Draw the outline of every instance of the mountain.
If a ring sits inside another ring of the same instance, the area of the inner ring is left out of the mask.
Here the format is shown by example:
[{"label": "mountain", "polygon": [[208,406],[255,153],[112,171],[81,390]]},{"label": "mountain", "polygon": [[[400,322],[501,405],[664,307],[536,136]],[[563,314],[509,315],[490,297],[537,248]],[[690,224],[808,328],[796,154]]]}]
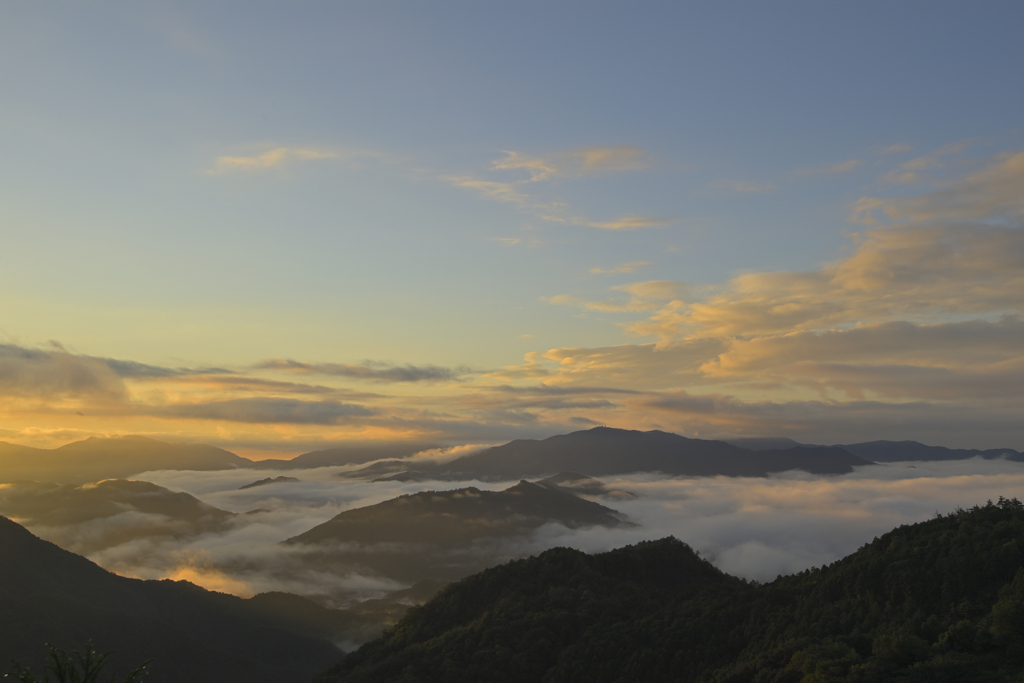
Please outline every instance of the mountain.
[{"label": "mountain", "polygon": [[598,427],[542,440],[517,440],[454,460],[426,471],[450,479],[505,480],[526,477],[538,477],[566,471],[584,472],[596,477],[646,471],[689,476],[763,476],[773,472],[798,469],[817,474],[839,474],[851,472],[852,467],[871,463],[840,448],[803,446],[780,450],[751,451],[719,441],[693,439],[660,431],[638,431]]},{"label": "mountain", "polygon": [[183,581],[145,581],[113,575],[85,559],[38,538],[14,522],[0,516],[0,662],[8,663],[13,659],[37,669],[46,643],[71,651],[91,639],[98,651],[116,651],[110,664],[121,673],[152,657],[150,683],[241,683],[303,681],[338,658],[339,650],[324,638],[303,633],[313,627],[296,628],[269,616],[246,600],[221,593],[210,592]]},{"label": "mountain", "polygon": [[573,472],[563,472],[535,482],[538,484],[551,487],[555,487],[579,496],[585,496],[618,499],[633,499],[637,497],[634,493],[619,489],[610,489],[604,483],[597,479]]},{"label": "mountain", "polygon": [[239,490],[243,490],[279,483],[293,483],[301,481],[298,478],[286,476],[279,476],[277,477],[261,479],[239,487]]},{"label": "mountain", "polygon": [[1024,503],[1004,500],[892,530],[842,560],[759,586],[723,574],[675,538],[648,542],[593,556],[562,548],[492,568],[447,587],[379,638],[350,654],[317,679],[320,683],[347,683],[440,680],[451,682],[584,681],[660,681],[740,683],[818,681],[851,682],[922,681],[1017,682],[1024,667]]},{"label": "mountain", "polygon": [[616,527],[625,523],[614,510],[554,488],[523,481],[503,491],[485,491],[472,487],[446,491],[427,491],[402,496],[374,505],[346,511],[304,533],[289,539],[287,543],[312,544],[335,543],[423,543],[446,547],[463,546],[479,539],[523,535],[547,523],[558,523],[573,529],[586,526]]},{"label": "mountain", "polygon": [[290,460],[274,459],[258,461],[255,465],[263,469],[302,469],[331,466],[360,464],[383,459],[397,459],[406,458],[418,452],[439,448],[437,444],[421,443],[386,443],[384,444],[357,444],[309,452],[300,455]]},{"label": "mountain", "polygon": [[806,445],[789,438],[783,437],[739,437],[741,438],[722,439],[727,443],[742,448],[755,451],[774,450],[783,450]]},{"label": "mountain", "polygon": [[104,479],[126,479],[143,472],[166,469],[185,470],[219,470],[254,466],[251,461],[219,448],[194,444],[170,444],[139,436],[125,436],[104,438],[94,437],[53,449],[37,449],[3,443],[0,449],[0,482],[27,480],[49,481],[65,484],[78,484],[98,481]]},{"label": "mountain", "polygon": [[[937,446],[930,446],[914,441],[880,441],[846,444],[839,444],[833,447],[842,449],[865,460],[876,462],[921,461],[936,461],[959,460],[980,457],[987,459],[1005,458],[1013,461],[1024,462],[1024,454],[1012,449],[953,449]],[[724,439],[726,443],[753,451],[782,450],[800,446],[808,446],[784,437],[746,437],[740,438]]]},{"label": "mountain", "polygon": [[[149,482],[111,479],[92,484],[81,485],[26,481],[0,485],[0,513],[34,529],[45,537],[74,552],[85,554],[140,538],[166,536],[181,538],[206,532],[224,530],[236,515],[206,504],[186,493],[174,492]],[[88,531],[79,526],[88,523]]]},{"label": "mountain", "polygon": [[328,639],[345,649],[353,649],[359,645],[378,637],[385,628],[392,626],[413,606],[420,605],[435,595],[444,584],[424,579],[407,589],[395,591],[381,598],[367,600],[351,605],[344,609],[330,609],[297,595],[279,592],[261,593],[248,600],[249,606],[268,619],[291,630],[317,638]]},{"label": "mountain", "polygon": [[1019,462],[1024,461],[1024,454],[1011,449],[990,449],[986,450],[970,449],[951,449],[943,447],[930,446],[914,441],[874,441],[839,446],[845,450],[866,459],[879,462],[914,461],[942,461],[967,459],[980,456],[986,459],[1004,458]]},{"label": "mountain", "polygon": [[286,541],[290,545],[305,548],[307,562],[323,561],[325,567],[337,572],[345,567],[367,570],[399,580],[416,580],[424,578],[447,580],[457,579],[497,562],[519,554],[519,544],[544,525],[555,524],[573,529],[592,526],[615,527],[630,525],[616,511],[558,488],[523,481],[503,491],[485,491],[472,487],[446,491],[428,491],[402,496],[375,505],[344,511],[330,520]]}]

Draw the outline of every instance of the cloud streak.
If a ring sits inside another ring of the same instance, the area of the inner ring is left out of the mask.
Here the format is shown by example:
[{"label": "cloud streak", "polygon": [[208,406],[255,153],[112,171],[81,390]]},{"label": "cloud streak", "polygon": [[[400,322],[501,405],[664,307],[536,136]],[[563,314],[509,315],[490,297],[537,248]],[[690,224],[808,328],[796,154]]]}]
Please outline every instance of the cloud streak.
[{"label": "cloud streak", "polygon": [[621,264],[608,269],[604,269],[600,267],[593,267],[588,272],[595,275],[618,274],[623,274],[632,273],[642,269],[647,268],[653,265],[650,261],[634,261]]},{"label": "cloud streak", "polygon": [[[476,191],[482,199],[515,205],[518,209],[546,222],[611,230],[632,230],[670,225],[674,220],[669,218],[632,214],[604,221],[595,220],[583,217],[560,198],[546,194],[542,187],[559,179],[581,179],[587,177],[646,170],[650,164],[647,153],[640,148],[629,146],[594,146],[574,149],[540,156],[528,155],[513,151],[503,151],[505,156],[492,162],[489,169],[494,173],[525,172],[528,177],[517,180],[482,178],[475,174],[439,175],[439,179],[455,187]],[[515,244],[507,238],[496,238],[499,243]]]},{"label": "cloud streak", "polygon": [[337,159],[341,155],[337,152],[329,150],[305,147],[278,147],[258,154],[246,156],[221,156],[216,158],[211,169],[206,172],[214,175],[238,172],[251,172],[283,167],[289,163],[330,159]]},{"label": "cloud streak", "polygon": [[368,360],[361,365],[351,365],[327,363],[306,363],[292,360],[272,359],[253,366],[257,369],[268,369],[303,374],[319,374],[388,383],[447,382],[459,382],[465,377],[479,372],[465,366],[450,368],[433,365],[419,366],[410,364],[398,365]]},{"label": "cloud streak", "polygon": [[593,147],[583,147],[544,156],[530,156],[511,151],[503,152],[506,156],[491,163],[491,168],[495,170],[520,170],[529,173],[529,182],[537,182],[563,177],[575,178],[592,175],[629,171],[638,171],[646,169],[649,165],[646,152],[638,147],[628,146],[616,146],[606,147],[597,146]]}]

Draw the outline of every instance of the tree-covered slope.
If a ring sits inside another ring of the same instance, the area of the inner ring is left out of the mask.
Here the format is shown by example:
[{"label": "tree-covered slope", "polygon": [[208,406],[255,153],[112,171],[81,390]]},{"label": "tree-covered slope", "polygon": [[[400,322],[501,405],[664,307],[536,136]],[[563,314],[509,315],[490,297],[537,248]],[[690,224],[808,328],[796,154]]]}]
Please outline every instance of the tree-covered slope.
[{"label": "tree-covered slope", "polygon": [[123,673],[144,660],[154,659],[148,679],[152,683],[185,681],[203,683],[304,681],[335,659],[340,651],[308,627],[298,627],[296,618],[284,620],[261,605],[234,596],[207,591],[184,581],[144,581],[114,575],[85,559],[38,538],[10,520],[0,517],[0,666],[7,667],[13,658],[35,669],[47,643],[71,651],[91,640],[99,651],[115,650],[112,666]]},{"label": "tree-covered slope", "polygon": [[581,499],[555,486],[546,486],[523,481],[503,491],[486,491],[472,487],[446,491],[426,491],[405,495],[373,505],[344,511],[333,518],[287,541],[292,544],[342,544],[415,543],[449,547],[463,546],[483,538],[525,535],[545,524],[558,523],[571,528],[590,526],[616,527],[625,524],[616,511],[596,503]]},{"label": "tree-covered slope", "polygon": [[370,506],[346,510],[330,520],[286,541],[290,545],[302,547],[305,562],[323,567],[323,571],[361,571],[407,582],[429,579],[447,582],[457,580],[514,557],[522,557],[530,536],[547,524],[575,529],[595,526],[612,527],[633,526],[613,509],[582,499],[558,486],[522,482],[502,491],[486,491],[473,487],[444,491],[426,491],[402,496]]},{"label": "tree-covered slope", "polygon": [[73,552],[87,554],[142,538],[155,539],[159,537],[183,538],[213,531],[223,531],[237,515],[206,504],[187,493],[173,491],[146,481],[110,479],[92,484],[79,485],[29,481],[0,484],[0,514],[15,520],[42,536]]},{"label": "tree-covered slope", "polygon": [[350,655],[321,677],[323,681],[720,681],[756,683],[802,681],[1020,681],[1024,661],[1024,505],[1015,500],[1002,501],[896,529],[834,564],[756,586],[722,574],[674,538],[645,543],[595,556],[561,548],[496,567],[453,584],[421,608],[413,609],[394,629]]}]

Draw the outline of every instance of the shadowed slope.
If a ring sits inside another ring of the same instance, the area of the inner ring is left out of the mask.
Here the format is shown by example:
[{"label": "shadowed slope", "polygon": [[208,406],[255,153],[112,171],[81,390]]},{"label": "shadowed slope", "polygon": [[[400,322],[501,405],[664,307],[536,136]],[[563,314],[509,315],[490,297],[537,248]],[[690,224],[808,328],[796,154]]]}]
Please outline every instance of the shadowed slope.
[{"label": "shadowed slope", "polygon": [[346,511],[304,533],[289,539],[288,543],[314,544],[333,543],[409,543],[428,544],[444,547],[457,547],[481,538],[522,535],[548,523],[558,523],[571,528],[590,526],[616,527],[625,524],[613,509],[579,498],[565,491],[524,481],[503,491],[483,491],[473,487],[447,491],[428,491],[403,496],[374,505]]},{"label": "shadowed slope", "polygon": [[442,680],[450,682],[585,681],[624,683],[635,681],[715,681],[733,683],[820,681],[973,681],[988,683],[1018,681],[1024,666],[1024,505],[1015,499],[1002,501],[895,529],[838,562],[762,585],[748,584],[718,572],[675,539],[644,543],[592,557],[564,548],[496,567],[453,584],[421,608],[412,610],[394,629],[350,655],[319,679],[324,682],[346,683]]},{"label": "shadowed slope", "polygon": [[157,683],[188,681],[198,683],[303,681],[338,657],[338,650],[325,641],[282,628],[238,597],[210,592],[186,582],[144,581],[116,576],[85,559],[38,538],[10,520],[0,517],[0,662],[10,662],[12,658],[34,667],[45,642],[70,650],[91,639],[99,651],[115,650],[112,667],[123,671],[149,658],[155,659],[148,680]]},{"label": "shadowed slope", "polygon": [[301,548],[307,562],[321,565],[325,571],[370,573],[409,582],[426,578],[444,581],[456,580],[497,563],[522,556],[534,533],[546,525],[555,524],[570,528],[594,526],[612,527],[631,525],[610,508],[580,498],[564,490],[523,481],[503,491],[483,491],[472,487],[448,491],[429,491],[403,496],[374,505],[346,511],[326,522],[285,542]]},{"label": "shadowed slope", "polygon": [[953,449],[935,446],[930,446],[914,441],[875,441],[839,446],[851,453],[876,462],[917,461],[942,461],[967,459],[979,456],[988,459],[1004,457],[1014,461],[1024,461],[1024,455],[1012,449],[990,449],[986,450],[970,449]]},{"label": "shadowed slope", "polygon": [[692,476],[759,476],[792,469],[800,469],[819,474],[838,474],[851,472],[853,466],[870,464],[861,458],[834,447],[799,447],[783,450],[751,451],[722,442],[688,438],[661,431],[645,432],[600,427],[541,440],[518,440],[452,461],[436,469],[447,477],[501,479],[549,475],[561,472],[583,472],[595,477],[646,471]]}]

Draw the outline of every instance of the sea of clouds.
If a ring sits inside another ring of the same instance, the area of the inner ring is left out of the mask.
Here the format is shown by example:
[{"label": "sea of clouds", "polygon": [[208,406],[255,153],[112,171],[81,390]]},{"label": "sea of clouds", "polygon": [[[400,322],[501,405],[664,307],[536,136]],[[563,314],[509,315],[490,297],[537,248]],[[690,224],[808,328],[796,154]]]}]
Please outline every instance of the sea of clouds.
[{"label": "sea of clouds", "polygon": [[[528,556],[559,545],[596,553],[644,540],[676,536],[728,573],[759,581],[833,562],[895,527],[1003,497],[1024,497],[1024,464],[977,458],[963,461],[898,463],[866,466],[844,476],[817,476],[795,471],[762,478],[671,478],[649,473],[603,479],[609,487],[637,493],[636,499],[596,500],[623,513],[635,526],[570,530],[556,523],[543,526],[529,537],[486,544],[486,552],[498,561]],[[241,514],[227,528],[182,539],[158,534],[89,553],[90,559],[117,573],[134,577],[184,579],[215,590],[247,596],[273,589],[320,597],[334,605],[379,596],[409,585],[368,571],[357,562],[332,566],[310,561],[309,550],[280,543],[329,519],[342,511],[371,505],[405,494],[470,486],[498,491],[517,482],[369,482],[342,477],[352,468],[329,467],[286,472],[300,480],[244,489],[239,488],[258,479],[282,475],[280,471],[233,470],[214,472],[170,471],[150,472],[136,477],[176,491],[184,491],[217,508]],[[71,550],[84,535],[99,533],[104,525],[147,524],[146,516],[133,511],[70,528],[32,529],[37,533]],[[415,561],[416,548],[409,547],[410,561]]]}]

